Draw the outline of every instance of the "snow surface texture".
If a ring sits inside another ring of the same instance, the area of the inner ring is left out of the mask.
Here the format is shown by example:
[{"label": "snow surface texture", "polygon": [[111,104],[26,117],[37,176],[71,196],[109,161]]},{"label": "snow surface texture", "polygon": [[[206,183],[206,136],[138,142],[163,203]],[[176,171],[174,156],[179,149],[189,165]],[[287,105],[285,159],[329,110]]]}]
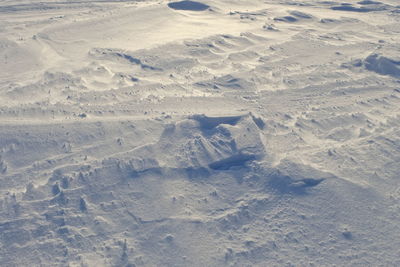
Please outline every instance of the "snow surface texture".
[{"label": "snow surface texture", "polygon": [[0,0],[0,266],[399,266],[400,230],[400,7],[398,0],[368,1],[290,1],[256,0],[152,1]]}]

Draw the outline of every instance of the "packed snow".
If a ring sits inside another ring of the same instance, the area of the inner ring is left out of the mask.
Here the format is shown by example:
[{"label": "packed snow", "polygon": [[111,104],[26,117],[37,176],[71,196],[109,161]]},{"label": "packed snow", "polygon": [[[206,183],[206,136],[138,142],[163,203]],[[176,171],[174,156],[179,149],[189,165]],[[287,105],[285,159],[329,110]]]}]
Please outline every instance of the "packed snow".
[{"label": "packed snow", "polygon": [[400,266],[400,3],[396,0],[369,1],[215,0],[184,1],[124,0],[0,0],[0,266]]}]

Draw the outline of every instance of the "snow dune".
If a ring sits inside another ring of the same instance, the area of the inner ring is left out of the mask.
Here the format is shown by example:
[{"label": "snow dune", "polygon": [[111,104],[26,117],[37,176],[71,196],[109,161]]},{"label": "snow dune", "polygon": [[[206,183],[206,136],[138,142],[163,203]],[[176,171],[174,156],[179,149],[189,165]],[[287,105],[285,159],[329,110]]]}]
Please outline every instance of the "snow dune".
[{"label": "snow dune", "polygon": [[0,266],[398,266],[400,185],[398,180],[400,153],[400,113],[399,6],[396,1],[279,1],[71,1],[1,0],[0,8]]}]

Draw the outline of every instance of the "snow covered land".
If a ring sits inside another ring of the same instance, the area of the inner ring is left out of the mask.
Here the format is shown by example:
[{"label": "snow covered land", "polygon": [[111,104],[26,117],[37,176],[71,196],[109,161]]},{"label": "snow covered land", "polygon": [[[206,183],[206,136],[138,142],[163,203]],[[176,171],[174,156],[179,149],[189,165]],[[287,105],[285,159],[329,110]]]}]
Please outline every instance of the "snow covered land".
[{"label": "snow covered land", "polygon": [[239,266],[400,266],[400,2],[396,0],[363,1],[281,0],[207,0],[177,2],[164,0],[0,0],[0,266]]}]

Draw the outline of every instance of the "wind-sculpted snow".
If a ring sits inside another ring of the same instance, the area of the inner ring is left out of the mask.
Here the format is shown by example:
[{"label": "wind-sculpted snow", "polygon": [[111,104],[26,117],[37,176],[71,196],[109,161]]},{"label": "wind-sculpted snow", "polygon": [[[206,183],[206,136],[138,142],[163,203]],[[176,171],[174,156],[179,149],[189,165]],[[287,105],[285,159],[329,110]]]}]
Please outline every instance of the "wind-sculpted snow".
[{"label": "wind-sculpted snow", "polygon": [[395,0],[373,1],[251,1],[137,1],[115,0],[72,1],[2,0],[0,8],[0,266],[399,266],[400,200],[399,168],[400,156],[400,52],[399,5]]},{"label": "wind-sculpted snow", "polygon": [[[381,236],[388,231],[397,231],[397,224],[388,223],[382,219],[386,212],[384,206],[388,204],[379,193],[359,185],[351,183],[325,171],[289,160],[282,160],[276,165],[271,164],[272,159],[259,138],[261,133],[272,126],[269,122],[262,131],[256,124],[257,118],[252,115],[217,117],[196,115],[173,124],[164,124],[160,122],[112,123],[93,124],[87,133],[73,134],[78,138],[69,141],[71,149],[49,159],[38,160],[34,169],[20,169],[25,175],[41,177],[41,184],[27,183],[26,188],[15,194],[6,192],[1,200],[2,260],[4,264],[29,264],[60,265],[75,263],[110,265],[142,264],[147,265],[197,265],[202,258],[206,265],[245,264],[263,265],[287,260],[286,256],[280,256],[280,249],[291,249],[291,258],[305,264],[303,249],[312,247],[315,239],[339,244],[331,249],[343,254],[356,244],[361,254],[369,250],[369,246],[360,240],[373,240],[386,249],[397,242],[395,237]],[[332,264],[338,260],[332,254],[321,251],[324,257],[316,262]],[[27,148],[22,142],[5,154],[8,161],[13,153],[19,155],[21,146]],[[60,125],[54,127],[55,146],[63,138]],[[64,129],[71,134],[83,125],[64,125]],[[374,203],[374,208],[370,211],[361,208],[366,201]],[[42,131],[36,126],[28,126],[30,133],[37,135]],[[12,175],[13,165],[7,173],[20,181],[25,178]],[[373,257],[363,256],[363,261],[372,261]],[[368,220],[353,220],[367,215]],[[152,137],[145,135],[150,129],[153,133]],[[372,225],[379,225],[379,229],[371,230]],[[106,136],[121,136],[111,140]],[[177,255],[191,255],[185,259]],[[77,146],[83,140],[86,146]],[[74,162],[80,158],[83,164]],[[24,257],[14,257],[23,253]],[[276,257],[268,257],[272,252]],[[205,259],[200,255],[209,255]],[[378,209],[380,216],[375,216]]]},{"label": "wind-sculpted snow", "polygon": [[168,3],[168,6],[173,9],[180,10],[200,11],[203,11],[209,8],[209,6],[200,2],[192,1],[181,1],[177,2],[174,2]]},{"label": "wind-sculpted snow", "polygon": [[372,54],[366,58],[364,63],[366,68],[371,71],[375,71],[376,72],[383,75],[389,75],[393,76],[397,78],[400,78],[400,60],[395,60],[376,54]]},{"label": "wind-sculpted snow", "polygon": [[[256,123],[252,115],[228,117],[209,117],[202,115],[195,115],[187,119],[171,125],[167,125],[161,136],[159,141],[155,144],[143,146],[119,156],[127,160],[124,164],[125,168],[131,168],[130,172],[137,175],[150,170],[154,170],[163,171],[163,169],[181,169],[194,172],[199,171],[201,173],[209,168],[215,170],[226,170],[237,167],[244,167],[253,160],[262,159],[266,153],[264,147],[260,128]],[[132,160],[128,159],[131,155],[135,158]]]}]

